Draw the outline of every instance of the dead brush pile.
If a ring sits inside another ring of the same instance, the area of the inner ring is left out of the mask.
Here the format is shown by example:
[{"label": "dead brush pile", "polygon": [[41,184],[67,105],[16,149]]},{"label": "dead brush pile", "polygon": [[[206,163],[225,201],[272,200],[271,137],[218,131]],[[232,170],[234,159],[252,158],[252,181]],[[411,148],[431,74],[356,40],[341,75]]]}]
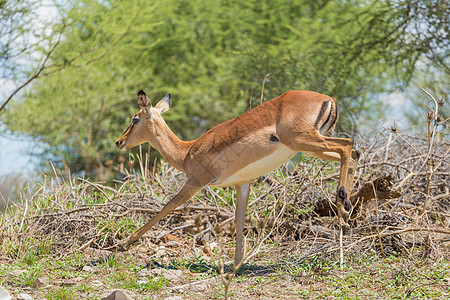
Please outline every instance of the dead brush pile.
[{"label": "dead brush pile", "polygon": [[[370,142],[363,142],[359,147],[362,153],[356,175],[351,200],[353,207],[351,230],[339,244],[339,233],[333,210],[339,165],[321,160],[297,157],[298,163],[287,165],[259,179],[253,184],[247,212],[246,235],[246,261],[270,260],[279,264],[317,256],[337,256],[341,249],[347,258],[370,251],[382,254],[397,253],[407,255],[418,249],[424,257],[449,257],[450,233],[450,200],[449,181],[450,177],[449,140],[437,138],[431,143],[429,139],[392,133],[387,137],[379,137]],[[141,161],[139,172],[127,176],[123,182],[118,182],[112,187],[78,178],[47,178],[30,196],[24,191],[21,203],[8,207],[0,221],[0,255],[3,260],[19,258],[30,252],[57,257],[90,249],[104,249],[114,245],[131,234],[156,213],[181,187],[185,176],[165,163],[150,172]],[[216,253],[222,253],[231,261],[233,250],[234,188],[218,189],[206,188],[163,220],[146,235],[130,251],[168,263],[173,257],[199,255],[217,260]]]}]

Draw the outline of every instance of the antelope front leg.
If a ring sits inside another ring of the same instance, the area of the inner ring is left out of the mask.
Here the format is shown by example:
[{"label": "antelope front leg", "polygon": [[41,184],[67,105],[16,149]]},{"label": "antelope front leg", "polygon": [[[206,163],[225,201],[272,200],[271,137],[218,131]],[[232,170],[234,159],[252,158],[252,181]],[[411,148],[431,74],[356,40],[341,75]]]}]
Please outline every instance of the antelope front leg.
[{"label": "antelope front leg", "polygon": [[121,242],[120,245],[122,249],[120,250],[128,250],[129,246],[134,243],[142,237],[144,233],[150,229],[158,222],[163,218],[173,211],[179,206],[185,202],[195,194],[201,188],[191,185],[188,181],[174,198],[167,203],[157,215],[137,231],[128,238]]},{"label": "antelope front leg", "polygon": [[[352,205],[349,198],[351,194],[354,178],[357,166],[360,156],[360,152],[356,150],[351,150],[351,157],[347,163],[346,158],[341,160],[341,177],[339,183],[339,187],[337,195],[337,199],[336,203],[338,212],[338,221],[344,232],[348,231],[349,227],[348,221],[350,212],[352,208]],[[347,174],[345,179],[342,178],[342,174]],[[347,164],[347,170],[345,167]]]},{"label": "antelope front leg", "polygon": [[243,231],[245,220],[246,212],[250,190],[250,185],[248,182],[247,184],[236,186],[237,195],[236,210],[235,214],[236,234],[235,260],[234,263],[234,271],[236,272],[240,266],[242,262],[243,254]]},{"label": "antelope front leg", "polygon": [[[356,166],[352,164],[352,168],[350,168],[350,161],[352,153],[352,142],[344,148],[341,154],[340,152],[341,160],[339,186],[337,192],[336,203],[338,215],[338,221],[344,233],[348,231],[349,227],[348,222],[349,212],[351,208],[351,204],[349,200],[349,193],[351,193],[351,187]],[[349,174],[350,170],[353,174]]]}]

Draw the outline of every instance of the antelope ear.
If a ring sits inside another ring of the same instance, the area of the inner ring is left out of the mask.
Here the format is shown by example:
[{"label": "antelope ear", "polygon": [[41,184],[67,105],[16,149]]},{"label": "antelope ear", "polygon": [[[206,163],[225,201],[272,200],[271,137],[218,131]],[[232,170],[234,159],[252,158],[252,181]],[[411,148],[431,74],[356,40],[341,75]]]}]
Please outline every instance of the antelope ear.
[{"label": "antelope ear", "polygon": [[146,94],[143,90],[140,90],[138,93],[137,98],[139,106],[143,109],[147,109],[151,107],[151,103]]},{"label": "antelope ear", "polygon": [[155,107],[158,111],[161,114],[166,111],[169,110],[172,104],[171,98],[171,94],[169,93],[162,99],[157,103]]}]

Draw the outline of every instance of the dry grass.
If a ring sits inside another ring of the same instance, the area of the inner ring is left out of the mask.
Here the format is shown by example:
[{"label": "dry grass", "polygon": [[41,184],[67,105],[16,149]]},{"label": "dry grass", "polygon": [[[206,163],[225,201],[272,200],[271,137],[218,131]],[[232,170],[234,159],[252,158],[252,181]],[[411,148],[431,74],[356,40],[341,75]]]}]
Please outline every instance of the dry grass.
[{"label": "dry grass", "polygon": [[[381,176],[390,175],[392,189],[405,194],[396,209],[392,210],[398,198],[383,200],[377,198],[365,199],[355,214],[351,231],[343,239],[344,269],[338,268],[339,236],[334,217],[319,216],[315,211],[316,202],[322,199],[334,200],[338,166],[333,163],[300,157],[298,164],[285,166],[254,183],[248,210],[246,229],[246,264],[243,269],[246,276],[237,278],[230,288],[237,295],[251,293],[252,288],[242,288],[244,284],[255,285],[255,278],[271,278],[276,286],[279,280],[290,283],[279,292],[288,295],[311,295],[317,287],[305,291],[304,282],[331,287],[333,277],[363,276],[362,266],[372,259],[380,265],[385,258],[398,257],[399,265],[410,270],[410,265],[431,259],[448,265],[450,239],[449,152],[450,142],[440,139],[433,142],[433,154],[425,170],[419,173],[413,184],[406,189],[424,161],[428,146],[426,138],[392,136],[388,138],[381,138],[361,147],[363,155],[358,168],[354,193]],[[140,171],[111,187],[81,179],[47,178],[32,195],[24,196],[21,203],[9,206],[0,222],[0,262],[13,265],[18,262],[31,261],[31,266],[41,258],[64,261],[68,257],[78,258],[78,268],[94,261],[109,261],[111,257],[126,264],[133,260],[136,268],[155,258],[162,265],[171,265],[187,269],[192,276],[200,268],[201,273],[214,277],[220,267],[231,261],[233,250],[233,222],[235,196],[232,189],[205,189],[162,221],[126,254],[116,255],[100,250],[116,243],[129,235],[161,209],[162,205],[181,187],[185,176],[164,163],[156,170],[147,170],[143,164]],[[15,276],[3,273],[2,286],[21,286],[13,281]],[[207,294],[221,297],[223,289],[220,284],[215,288],[211,288]],[[169,293],[171,284],[166,282],[159,288]],[[178,285],[195,279],[187,275]],[[28,283],[43,275],[39,272],[30,278]],[[440,280],[448,280],[448,274],[444,272]],[[379,291],[369,290],[370,294],[381,295]],[[439,293],[449,293],[437,285]],[[313,281],[307,277],[316,274]],[[135,291],[145,291],[134,286]],[[148,180],[139,174],[147,174]],[[268,294],[262,291],[261,298]],[[413,292],[405,288],[404,293]],[[299,284],[298,275],[303,278]]]},{"label": "dry grass", "polygon": [[[338,164],[298,156],[296,164],[289,164],[257,180],[252,186],[245,229],[246,262],[237,278],[223,272],[232,260],[233,248],[235,196],[233,188],[205,189],[160,222],[127,253],[116,253],[103,250],[129,236],[157,212],[181,187],[186,177],[165,163],[154,169],[147,168],[148,162],[141,155],[137,161],[138,171],[125,174],[124,180],[109,186],[79,178],[48,177],[29,194],[24,189],[20,203],[8,205],[0,220],[0,284],[14,292],[27,291],[39,299],[98,299],[105,289],[119,287],[133,291],[139,299],[162,297],[177,293],[186,298],[222,298],[230,295],[236,298],[361,298],[365,299],[423,297],[444,298],[449,296],[450,220],[450,142],[437,133],[437,114],[428,116],[428,134],[424,137],[402,135],[394,126],[389,137],[381,135],[369,141],[360,141],[361,159],[357,169],[351,201],[354,205],[350,232],[341,239],[333,211],[338,169]],[[161,274],[148,275],[146,269],[181,269],[183,274],[169,280]],[[48,277],[50,285],[31,289],[40,277]],[[197,293],[190,284],[197,281],[207,285]],[[92,266],[96,270],[86,273],[85,266]],[[102,281],[102,285],[93,285],[94,280]],[[339,255],[344,263],[339,265]]]}]

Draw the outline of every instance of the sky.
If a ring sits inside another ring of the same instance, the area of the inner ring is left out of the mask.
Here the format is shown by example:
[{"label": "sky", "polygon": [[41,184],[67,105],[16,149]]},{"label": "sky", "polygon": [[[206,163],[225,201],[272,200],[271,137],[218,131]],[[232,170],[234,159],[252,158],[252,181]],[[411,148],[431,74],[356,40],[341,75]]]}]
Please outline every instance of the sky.
[{"label": "sky", "polygon": [[[11,176],[18,174],[28,174],[36,170],[39,160],[31,155],[30,153],[39,149],[39,144],[29,137],[14,135],[7,131],[5,126],[0,122],[0,177]],[[45,30],[47,28],[42,28],[46,21],[57,18],[57,11],[50,1],[44,0],[40,6],[37,9],[36,13],[38,17],[34,21],[33,27],[36,31],[40,29]],[[19,84],[8,78],[0,78],[0,104],[2,104],[17,87]],[[11,101],[15,101],[20,97],[20,93],[15,95]],[[33,37],[29,40],[33,43]]]},{"label": "sky", "polygon": [[[11,176],[19,174],[26,174],[35,170],[38,162],[30,153],[38,147],[38,143],[34,142],[32,138],[13,134],[7,130],[5,125],[0,122],[0,177]],[[11,80],[0,78],[0,97],[1,103],[6,100],[10,93],[16,88],[16,84]],[[17,98],[14,98],[10,101],[13,101]]]},{"label": "sky", "polygon": [[4,132],[4,125],[0,125],[1,129],[0,138],[0,146],[2,150],[0,152],[0,177],[10,176],[14,176],[18,174],[29,174],[34,171],[35,171],[39,162],[36,157],[31,156],[30,153],[38,147],[38,144],[33,142],[32,138],[14,136]]},{"label": "sky", "polygon": [[[11,134],[0,121],[0,177],[13,176],[17,174],[26,173],[33,171],[36,164],[35,159],[29,153],[35,145],[31,138],[21,137]],[[0,78],[0,97],[1,103],[6,100],[10,93],[14,91],[16,85],[14,81],[8,79]],[[14,97],[13,99],[10,101],[14,101]]]}]

